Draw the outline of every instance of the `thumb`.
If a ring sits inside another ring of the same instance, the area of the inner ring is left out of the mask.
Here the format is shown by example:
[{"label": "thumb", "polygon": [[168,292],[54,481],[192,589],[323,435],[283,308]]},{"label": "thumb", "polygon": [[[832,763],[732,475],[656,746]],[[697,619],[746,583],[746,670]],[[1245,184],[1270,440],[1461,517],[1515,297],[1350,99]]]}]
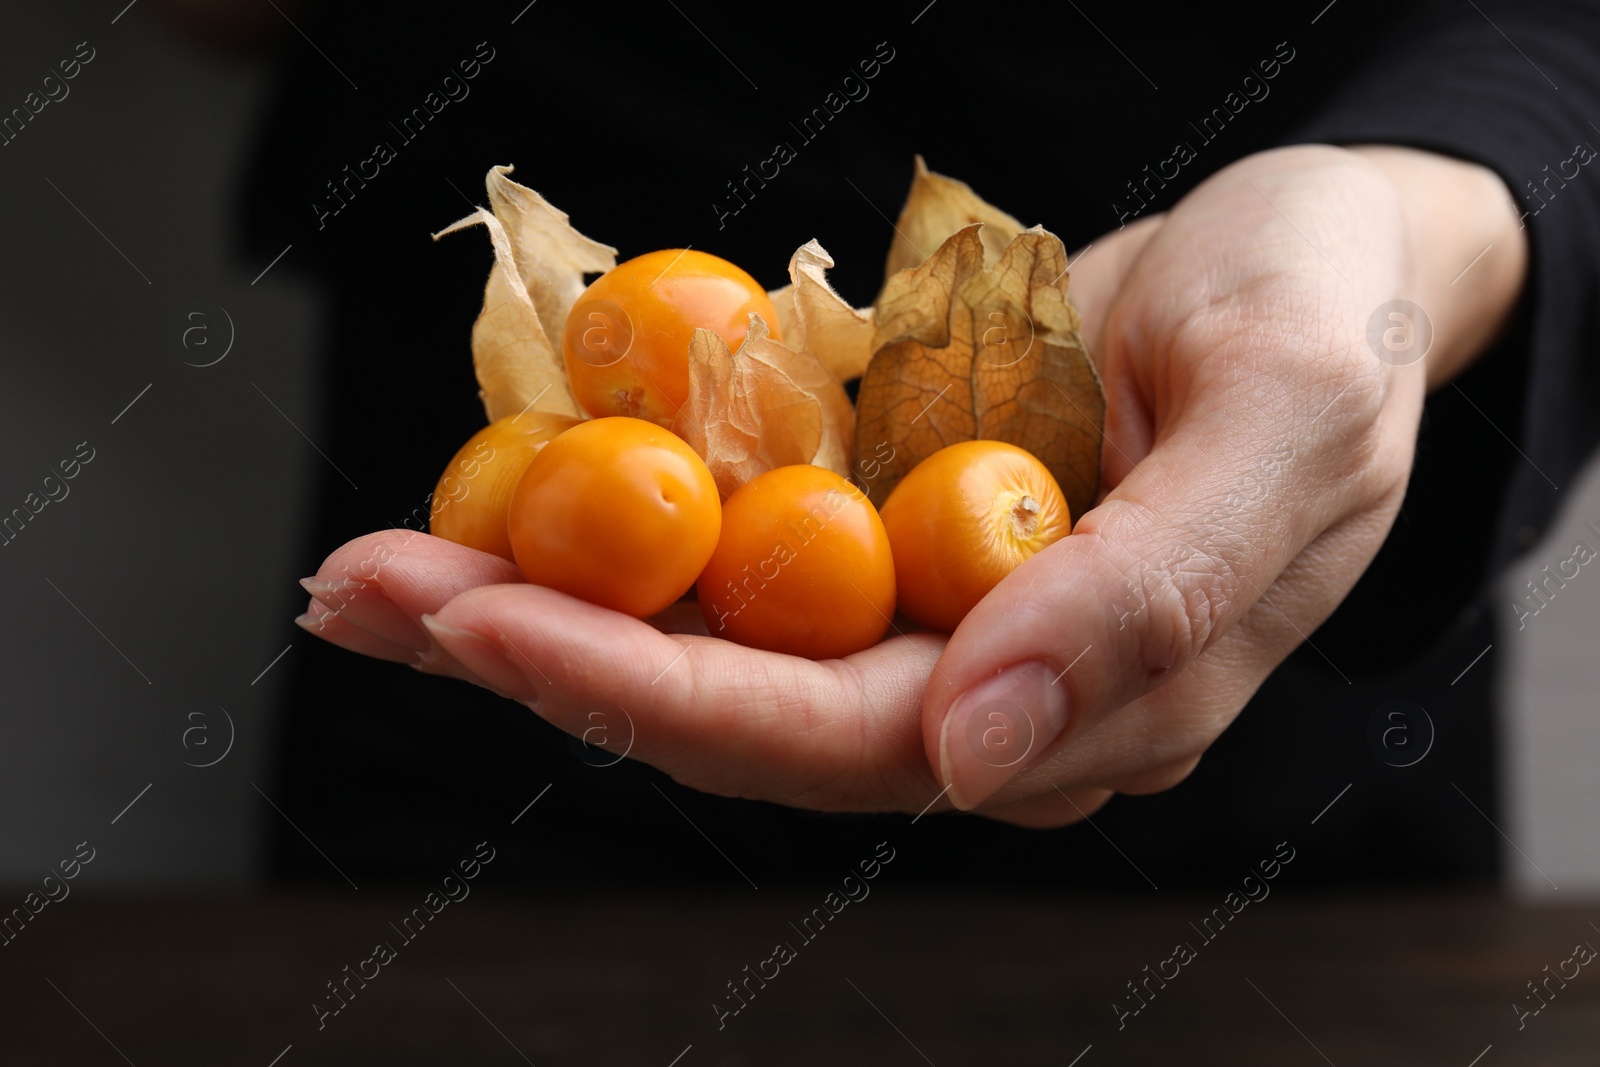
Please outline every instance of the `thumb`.
[{"label": "thumb", "polygon": [[[1084,515],[1071,535],[1046,548],[1007,576],[961,623],[941,656],[923,702],[923,727],[926,755],[957,807],[970,810],[1024,771],[1174,676],[1236,624],[1297,554],[1338,516],[1341,492],[1279,457],[1271,434],[1261,434],[1257,449],[1239,446],[1238,426],[1209,428],[1190,424],[1163,440],[1098,507]],[[1265,670],[1292,649],[1298,631],[1274,628],[1272,656],[1252,657]],[[1139,738],[1106,747],[1123,764],[1139,765]],[[1323,605],[1296,603],[1296,611],[1322,617]]]}]

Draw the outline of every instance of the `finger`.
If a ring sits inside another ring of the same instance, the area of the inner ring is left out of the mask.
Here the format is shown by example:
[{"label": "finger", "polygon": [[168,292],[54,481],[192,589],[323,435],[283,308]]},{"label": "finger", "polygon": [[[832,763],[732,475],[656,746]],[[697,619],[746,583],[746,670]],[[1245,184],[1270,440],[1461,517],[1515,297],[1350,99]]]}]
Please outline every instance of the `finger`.
[{"label": "finger", "polygon": [[419,652],[379,637],[356,626],[318,600],[313,598],[306,613],[296,618],[295,623],[312,634],[350,651],[380,659],[409,665],[420,672],[451,677],[471,682],[503,696],[511,695],[490,685],[462,665],[436,643],[428,650]]},{"label": "finger", "polygon": [[516,567],[510,561],[421,533],[393,530],[361,536],[332,553],[313,576],[301,583],[342,625],[324,624],[317,634],[353,651],[369,654],[370,644],[353,638],[352,628],[392,645],[420,653],[430,653],[434,643],[418,621],[423,613],[436,611],[465,588],[521,580]]},{"label": "finger", "polygon": [[353,652],[393,662],[412,664],[418,662],[418,653],[412,650],[375,636],[353,625],[317,600],[312,599],[305,613],[295,619],[295,623],[307,632]]},{"label": "finger", "polygon": [[702,636],[709,636],[708,627],[697,600],[691,594],[646,620],[651,625],[664,633],[696,634]]},{"label": "finger", "polygon": [[[1058,743],[1091,729],[1113,711],[1181,670],[1234,622],[1250,601],[1244,575],[1276,574],[1289,559],[1216,537],[1209,542],[1186,529],[1173,529],[1137,498],[1138,486],[1125,483],[1104,503],[1083,517],[1072,535],[1038,553],[1001,582],[958,626],[928,695],[926,727],[929,756],[958,807],[973,808]],[[1253,544],[1285,545],[1281,537],[1252,539]]]},{"label": "finger", "polygon": [[[1164,683],[1237,623],[1300,550],[1343,512],[1369,504],[1374,488],[1345,462],[1327,462],[1328,444],[1309,434],[1301,436],[1303,455],[1276,466],[1261,463],[1282,441],[1279,429],[1248,425],[1249,411],[1235,404],[1236,415],[1219,420],[1196,418],[1180,423],[1069,536],[1034,556],[1001,582],[965,619],[946,650],[927,699],[925,727],[929,755],[958,806],[972,807],[1013,777],[1022,764],[1092,728],[1119,707]],[[1327,609],[1337,602],[1331,588],[1321,602]],[[1268,419],[1294,422],[1279,412]]]},{"label": "finger", "polygon": [[921,811],[941,793],[922,751],[919,701],[943,640],[930,634],[899,637],[842,660],[819,662],[741,647],[717,638],[664,634],[643,622],[538,586],[500,586],[465,592],[437,613],[438,641],[476,673],[512,693],[557,727],[579,737],[596,724],[591,714],[614,717],[613,730],[631,738],[630,755],[658,767],[685,784],[706,791],[816,809]]},{"label": "finger", "polygon": [[1070,789],[1049,788],[1020,800],[1002,803],[992,802],[983,805],[974,812],[996,821],[1031,829],[1047,829],[1063,827],[1087,820],[1110,800],[1115,793],[1108,789],[1089,787]]},{"label": "finger", "polygon": [[1107,784],[1114,792],[1126,795],[1147,795],[1167,791],[1185,781],[1200,762],[1201,755],[1182,758],[1173,762],[1143,770],[1118,778]]},{"label": "finger", "polygon": [[[1202,754],[1230,723],[1291,649],[1306,641],[1349,590],[1376,550],[1394,517],[1388,507],[1377,507],[1336,523],[1304,549],[1242,619],[1204,653],[1157,690],[1138,698],[1007,784],[988,804],[1029,797],[1036,793],[1093,785],[1131,794],[1161,791],[1176,785],[1193,770]],[[1332,675],[1343,680],[1340,665],[1324,658]],[[1313,640],[1309,646],[1319,657],[1323,654]]]}]

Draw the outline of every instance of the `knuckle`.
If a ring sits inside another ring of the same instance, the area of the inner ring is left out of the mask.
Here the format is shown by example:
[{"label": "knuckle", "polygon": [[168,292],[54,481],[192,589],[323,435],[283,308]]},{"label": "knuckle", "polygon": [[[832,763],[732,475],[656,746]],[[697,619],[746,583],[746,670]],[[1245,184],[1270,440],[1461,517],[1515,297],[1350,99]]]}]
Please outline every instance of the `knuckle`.
[{"label": "knuckle", "polygon": [[1224,567],[1214,562],[1200,563],[1192,561],[1186,563],[1182,572],[1160,572],[1150,625],[1144,630],[1142,654],[1146,671],[1163,673],[1196,657],[1220,634],[1222,613],[1228,599],[1222,579]]},{"label": "knuckle", "polygon": [[1242,580],[1242,536],[1217,532],[1205,551],[1186,541],[1153,564],[1145,559],[1136,564],[1132,575],[1123,579],[1123,597],[1117,612],[1117,629],[1126,629],[1133,622],[1134,656],[1149,681],[1202,654],[1223,633],[1234,589]]}]

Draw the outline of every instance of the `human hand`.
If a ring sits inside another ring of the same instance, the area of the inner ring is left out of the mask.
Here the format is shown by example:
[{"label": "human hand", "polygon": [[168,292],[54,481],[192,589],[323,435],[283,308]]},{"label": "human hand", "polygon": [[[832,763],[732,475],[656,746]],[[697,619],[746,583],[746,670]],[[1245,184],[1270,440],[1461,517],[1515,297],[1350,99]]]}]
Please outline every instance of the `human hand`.
[{"label": "human hand", "polygon": [[[1027,825],[1056,825],[1082,818],[1115,792],[1151,792],[1181,781],[1271,670],[1339,603],[1382,543],[1404,494],[1424,391],[1470,360],[1512,306],[1526,258],[1505,187],[1484,170],[1411,150],[1299,147],[1246,158],[1203,183],[1166,216],[1148,218],[1093,243],[1071,280],[1108,393],[1103,499],[1067,537],[1016,569],[950,637],[904,633],[847,659],[815,663],[709,639],[692,604],[645,623],[524,583],[510,563],[416,533],[368,534],[328,557],[318,579],[364,578],[361,589],[312,588],[319,601],[301,624],[346,647],[489,685],[580,737],[600,723],[636,757],[701,790],[824,810],[921,810],[936,802]],[[1376,359],[1365,339],[1373,309],[1400,295],[1422,304],[1435,320],[1428,363],[1395,367]],[[1459,288],[1445,284],[1486,242],[1502,248]]]}]

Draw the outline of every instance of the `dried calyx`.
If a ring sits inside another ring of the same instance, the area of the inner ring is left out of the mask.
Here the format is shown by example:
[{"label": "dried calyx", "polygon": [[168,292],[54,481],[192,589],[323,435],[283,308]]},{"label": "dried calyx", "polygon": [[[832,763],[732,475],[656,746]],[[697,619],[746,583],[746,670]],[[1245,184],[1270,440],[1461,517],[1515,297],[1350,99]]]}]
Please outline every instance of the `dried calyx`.
[{"label": "dried calyx", "polygon": [[[789,285],[770,293],[783,343],[757,314],[737,350],[708,330],[697,330],[688,350],[689,398],[673,429],[705,459],[724,498],[758,474],[782,465],[814,464],[854,478],[879,505],[909,469],[944,445],[975,438],[1004,440],[1033,452],[1055,475],[1075,516],[1089,510],[1098,486],[1104,403],[1100,383],[1079,333],[1081,319],[1069,299],[1066,248],[1042,227],[1028,229],[959,182],[929,172],[920,157],[887,261],[885,285],[873,307],[856,309],[834,291],[825,277],[834,262],[815,240],[799,248],[789,260]],[[588,276],[616,266],[616,250],[582,235],[540,195],[510,179],[510,166],[496,166],[487,175],[488,204],[434,236],[482,223],[496,252],[471,342],[485,410],[491,420],[530,409],[579,416],[561,360],[561,330]],[[860,376],[859,400],[853,410],[842,383]]]}]

